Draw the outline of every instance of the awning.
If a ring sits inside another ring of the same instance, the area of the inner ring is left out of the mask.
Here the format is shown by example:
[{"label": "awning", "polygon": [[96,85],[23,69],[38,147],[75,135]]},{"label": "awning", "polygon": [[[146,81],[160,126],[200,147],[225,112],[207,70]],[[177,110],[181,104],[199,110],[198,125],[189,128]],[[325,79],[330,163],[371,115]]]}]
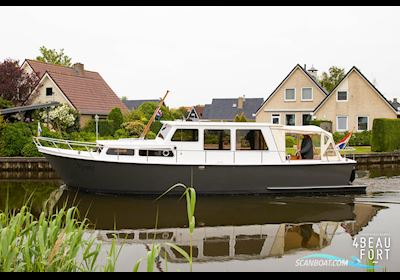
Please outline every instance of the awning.
[{"label": "awning", "polygon": [[23,112],[29,111],[46,108],[60,105],[60,103],[58,102],[48,102],[50,103],[38,104],[34,105],[22,106],[15,107],[4,109],[0,109],[0,115],[5,115]]}]

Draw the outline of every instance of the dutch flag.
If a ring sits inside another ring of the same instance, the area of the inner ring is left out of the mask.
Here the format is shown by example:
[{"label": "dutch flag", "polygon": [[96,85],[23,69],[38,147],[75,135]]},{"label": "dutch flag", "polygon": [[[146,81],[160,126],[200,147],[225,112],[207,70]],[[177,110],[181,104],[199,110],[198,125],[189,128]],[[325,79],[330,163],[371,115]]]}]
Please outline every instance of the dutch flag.
[{"label": "dutch flag", "polygon": [[156,119],[160,120],[163,114],[161,110],[162,109],[159,109],[156,115]]},{"label": "dutch flag", "polygon": [[352,131],[342,139],[336,144],[336,148],[340,150],[345,149],[352,135],[353,131]]}]

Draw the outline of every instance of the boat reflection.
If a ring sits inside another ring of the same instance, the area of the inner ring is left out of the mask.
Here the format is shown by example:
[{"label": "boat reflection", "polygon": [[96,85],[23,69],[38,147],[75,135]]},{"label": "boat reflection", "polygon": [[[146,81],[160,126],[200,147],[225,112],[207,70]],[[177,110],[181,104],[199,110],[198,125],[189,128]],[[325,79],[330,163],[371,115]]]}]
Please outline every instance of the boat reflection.
[{"label": "boat reflection", "polygon": [[[300,250],[319,250],[330,245],[335,235],[340,232],[354,236],[364,228],[383,207],[374,205],[355,203],[354,196],[296,197],[242,196],[233,196],[229,197],[198,197],[196,211],[196,228],[193,234],[193,262],[260,259],[270,257],[279,257]],[[148,247],[153,243],[174,243],[189,253],[190,236],[187,226],[186,202],[175,197],[166,197],[156,203],[150,198],[102,196],[85,193],[76,193],[72,191],[64,191],[58,202],[59,206],[68,201],[72,204],[77,204],[81,214],[86,213],[87,218],[92,222],[99,240],[111,242],[115,235],[122,244],[142,244]],[[167,256],[169,262],[185,262],[182,256],[173,249],[166,247],[160,257]]]}]

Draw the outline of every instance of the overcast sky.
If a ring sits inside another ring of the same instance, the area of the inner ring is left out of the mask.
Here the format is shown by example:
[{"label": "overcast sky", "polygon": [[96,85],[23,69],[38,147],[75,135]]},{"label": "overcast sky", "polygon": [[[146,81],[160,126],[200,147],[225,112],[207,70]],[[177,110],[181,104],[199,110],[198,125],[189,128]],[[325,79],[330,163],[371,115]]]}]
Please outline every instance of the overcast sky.
[{"label": "overcast sky", "polygon": [[400,7],[394,7],[21,7],[0,7],[0,59],[13,58],[22,60],[39,56],[39,47],[43,45],[49,48],[63,49],[76,62],[83,62],[86,69],[99,72],[119,96],[126,96],[131,99],[161,98],[167,89],[172,92],[165,103],[172,107],[210,103],[212,98],[237,97],[241,95],[266,98],[297,63],[317,68],[319,72],[326,71],[333,65],[344,67],[347,72],[355,64],[371,82],[375,81],[378,88],[387,98],[400,97]]}]

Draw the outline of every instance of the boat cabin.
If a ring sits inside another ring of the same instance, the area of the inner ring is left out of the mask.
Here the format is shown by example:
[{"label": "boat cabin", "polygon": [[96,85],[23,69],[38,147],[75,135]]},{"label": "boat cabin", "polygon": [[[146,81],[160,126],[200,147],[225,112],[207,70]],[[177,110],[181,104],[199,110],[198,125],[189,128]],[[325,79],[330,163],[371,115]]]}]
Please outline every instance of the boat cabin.
[{"label": "boat cabin", "polygon": [[[99,152],[103,159],[155,163],[203,164],[220,165],[250,165],[275,164],[292,162],[317,161],[338,161],[342,159],[334,144],[332,134],[316,126],[285,126],[265,123],[239,122],[197,122],[175,121],[163,121],[163,126],[154,140],[134,139],[128,139],[97,141],[100,146]],[[307,140],[309,145],[308,158],[301,154],[302,148],[306,148],[303,142]]]}]

